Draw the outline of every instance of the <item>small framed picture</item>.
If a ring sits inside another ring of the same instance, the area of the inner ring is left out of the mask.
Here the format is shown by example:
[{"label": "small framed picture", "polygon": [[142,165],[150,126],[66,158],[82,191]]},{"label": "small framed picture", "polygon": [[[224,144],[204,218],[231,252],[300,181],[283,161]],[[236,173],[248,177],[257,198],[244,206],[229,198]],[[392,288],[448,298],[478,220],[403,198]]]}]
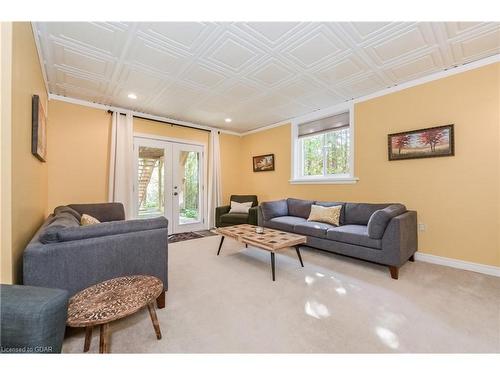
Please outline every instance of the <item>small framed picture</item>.
[{"label": "small framed picture", "polygon": [[253,171],[255,172],[274,171],[275,169],[274,154],[265,154],[267,155],[263,155],[255,156],[253,158]]},{"label": "small framed picture", "polygon": [[44,109],[38,95],[33,95],[32,100],[32,141],[31,150],[32,154],[40,160],[40,161],[45,162],[46,160],[47,145],[46,140],[46,118]]},{"label": "small framed picture", "polygon": [[449,156],[454,156],[454,124],[441,126],[390,134],[388,136],[388,156],[389,160],[397,160]]}]

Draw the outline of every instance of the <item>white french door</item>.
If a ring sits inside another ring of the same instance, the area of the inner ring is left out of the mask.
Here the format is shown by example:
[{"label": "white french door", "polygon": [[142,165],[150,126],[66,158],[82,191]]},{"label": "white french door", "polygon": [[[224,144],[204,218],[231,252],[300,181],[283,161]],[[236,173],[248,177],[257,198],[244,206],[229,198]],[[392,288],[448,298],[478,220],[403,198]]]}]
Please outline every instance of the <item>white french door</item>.
[{"label": "white french door", "polygon": [[204,147],[199,145],[139,137],[134,137],[135,169],[134,187],[135,213],[136,218],[146,218],[164,215],[169,221],[169,233],[178,233],[206,229],[205,219],[204,168]]}]

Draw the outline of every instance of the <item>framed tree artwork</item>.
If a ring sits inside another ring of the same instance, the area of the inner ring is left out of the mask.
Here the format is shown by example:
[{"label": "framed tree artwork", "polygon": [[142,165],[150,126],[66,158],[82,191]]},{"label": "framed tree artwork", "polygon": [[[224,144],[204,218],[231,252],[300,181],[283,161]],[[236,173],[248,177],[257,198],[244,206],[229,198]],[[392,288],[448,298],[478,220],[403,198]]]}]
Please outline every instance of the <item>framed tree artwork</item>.
[{"label": "framed tree artwork", "polygon": [[265,155],[254,156],[253,159],[253,171],[255,172],[274,171],[275,169],[274,158],[274,154],[267,154]]},{"label": "framed tree artwork", "polygon": [[449,156],[454,156],[454,124],[441,126],[390,134],[388,136],[388,156],[389,160],[397,160]]},{"label": "framed tree artwork", "polygon": [[46,118],[44,109],[38,95],[33,95],[32,100],[32,138],[31,151],[33,155],[43,162],[47,161],[46,160],[46,146],[47,148],[46,139]]}]

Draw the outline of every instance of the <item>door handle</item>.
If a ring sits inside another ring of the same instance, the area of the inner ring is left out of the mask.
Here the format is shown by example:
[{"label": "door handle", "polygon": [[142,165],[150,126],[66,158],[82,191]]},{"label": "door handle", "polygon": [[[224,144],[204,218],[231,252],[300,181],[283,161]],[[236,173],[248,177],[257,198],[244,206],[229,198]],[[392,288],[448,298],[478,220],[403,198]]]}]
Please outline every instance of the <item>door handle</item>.
[{"label": "door handle", "polygon": [[173,195],[176,196],[179,194],[176,192],[174,192]]}]

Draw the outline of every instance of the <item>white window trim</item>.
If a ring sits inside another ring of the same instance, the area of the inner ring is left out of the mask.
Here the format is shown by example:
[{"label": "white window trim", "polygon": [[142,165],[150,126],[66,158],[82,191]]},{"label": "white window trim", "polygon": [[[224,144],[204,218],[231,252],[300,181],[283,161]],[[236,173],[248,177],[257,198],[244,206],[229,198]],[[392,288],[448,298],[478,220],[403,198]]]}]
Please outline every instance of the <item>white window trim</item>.
[{"label": "white window trim", "polygon": [[[343,103],[337,106],[328,108],[327,110],[321,110],[299,117],[293,119],[291,123],[291,178],[289,181],[290,184],[354,184],[360,179],[355,177],[354,170],[355,141],[354,138],[354,103]],[[348,175],[324,176],[317,176],[305,177],[301,175],[301,167],[302,161],[300,160],[301,156],[298,134],[298,126],[304,123],[317,120],[345,112],[349,111],[350,130],[349,145],[350,149],[349,160],[349,169],[350,173]]]}]

